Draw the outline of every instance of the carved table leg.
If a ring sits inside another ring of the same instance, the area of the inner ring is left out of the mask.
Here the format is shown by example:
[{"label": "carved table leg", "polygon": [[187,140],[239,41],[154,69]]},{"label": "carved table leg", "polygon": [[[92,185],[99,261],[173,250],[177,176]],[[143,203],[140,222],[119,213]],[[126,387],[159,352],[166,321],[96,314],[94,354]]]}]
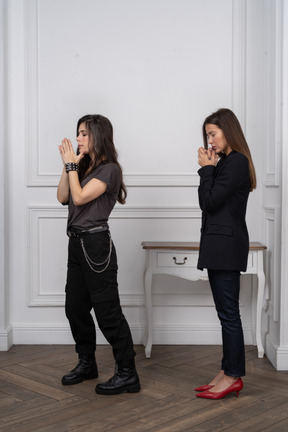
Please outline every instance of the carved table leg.
[{"label": "carved table leg", "polygon": [[149,251],[148,256],[147,265],[144,278],[145,290],[146,305],[147,321],[144,337],[143,344],[146,348],[145,347],[145,352],[146,358],[150,358],[151,355],[152,343],[153,317],[152,304],[152,269],[151,264],[150,253]]}]

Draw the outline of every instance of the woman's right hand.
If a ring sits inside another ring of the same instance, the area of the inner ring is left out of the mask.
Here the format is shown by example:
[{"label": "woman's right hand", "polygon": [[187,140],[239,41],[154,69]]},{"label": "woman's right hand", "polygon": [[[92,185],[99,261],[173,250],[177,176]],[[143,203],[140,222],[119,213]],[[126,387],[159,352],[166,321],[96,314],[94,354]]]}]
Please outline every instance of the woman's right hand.
[{"label": "woman's right hand", "polygon": [[74,152],[72,144],[70,140],[66,138],[65,137],[62,141],[62,145],[58,146],[61,157],[64,167],[66,163],[79,163],[79,161],[83,158],[84,154],[80,152],[79,156]]},{"label": "woman's right hand", "polygon": [[205,149],[202,147],[201,146],[198,150],[198,164],[202,167],[207,165],[211,165],[215,166],[217,164],[218,160],[218,156],[213,149],[209,148],[210,149]]}]

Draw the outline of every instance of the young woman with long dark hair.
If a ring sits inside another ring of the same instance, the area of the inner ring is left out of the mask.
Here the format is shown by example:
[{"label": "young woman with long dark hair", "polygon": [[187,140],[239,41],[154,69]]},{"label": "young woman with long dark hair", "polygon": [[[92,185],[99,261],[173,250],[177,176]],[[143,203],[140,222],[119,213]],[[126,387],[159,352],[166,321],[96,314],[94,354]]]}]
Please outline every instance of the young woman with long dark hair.
[{"label": "young woman with long dark hair", "polygon": [[219,399],[232,392],[239,394],[243,387],[243,382],[241,378],[245,375],[245,356],[243,332],[239,308],[240,272],[246,272],[249,249],[249,238],[245,219],[247,203],[249,192],[256,188],[256,176],[251,154],[239,122],[235,115],[230,109],[223,108],[208,116],[203,123],[203,133],[204,147],[198,149],[198,162],[201,167],[198,172],[200,177],[199,196],[199,202],[202,212],[202,223],[198,266],[200,270],[206,267],[217,313],[222,327],[223,356],[221,370],[209,384],[194,389],[200,392],[197,396],[202,398]]},{"label": "young woman with long dark hair", "polygon": [[117,367],[114,375],[109,381],[96,386],[96,393],[110,395],[125,392],[138,392],[140,388],[139,378],[135,367],[133,342],[129,326],[124,316],[120,305],[117,280],[117,258],[115,248],[109,230],[108,219],[116,201],[124,205],[127,194],[113,139],[113,129],[109,120],[101,115],[87,115],[79,119],[77,126],[77,138],[78,148],[75,154],[71,141],[65,137],[59,149],[64,166],[57,192],[57,198],[61,204],[69,204],[67,231],[69,238],[65,310],[75,342],[75,348],[79,358],[77,366],[62,378],[62,385],[70,385],[98,377],[98,370],[95,358],[96,342],[95,324],[90,312],[93,308],[99,327],[112,348]]}]

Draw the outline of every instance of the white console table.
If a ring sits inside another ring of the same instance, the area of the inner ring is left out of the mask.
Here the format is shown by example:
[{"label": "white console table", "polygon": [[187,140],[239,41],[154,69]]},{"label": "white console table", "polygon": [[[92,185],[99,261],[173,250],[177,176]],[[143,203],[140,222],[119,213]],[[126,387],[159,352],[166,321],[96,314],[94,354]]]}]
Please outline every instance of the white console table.
[{"label": "white console table", "polygon": [[[147,251],[147,262],[144,276],[147,318],[147,324],[143,344],[145,347],[145,354],[148,359],[151,355],[153,325],[152,312],[152,279],[154,274],[165,274],[174,275],[185,279],[194,281],[201,280],[208,280],[207,272],[198,270],[197,266],[199,247],[199,242],[143,242],[142,247]],[[254,304],[256,303],[256,311],[252,309],[252,317],[255,327],[256,343],[258,351],[258,357],[262,359],[264,352],[261,337],[261,319],[264,296],[265,278],[263,267],[263,253],[267,247],[257,242],[252,242],[250,245],[247,270],[245,274],[250,274],[257,275],[258,286],[255,290],[253,285]]]}]

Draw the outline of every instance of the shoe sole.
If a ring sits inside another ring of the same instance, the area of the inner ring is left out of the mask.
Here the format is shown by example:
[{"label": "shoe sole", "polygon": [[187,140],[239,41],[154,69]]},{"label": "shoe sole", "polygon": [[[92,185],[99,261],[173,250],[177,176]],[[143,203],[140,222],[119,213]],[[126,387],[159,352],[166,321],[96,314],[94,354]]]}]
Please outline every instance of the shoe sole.
[{"label": "shoe sole", "polygon": [[141,389],[141,388],[140,384],[136,384],[138,385],[131,386],[124,388],[113,390],[105,390],[99,389],[96,387],[95,391],[97,394],[106,395],[115,395],[127,392],[128,393],[136,393],[140,391]]},{"label": "shoe sole", "polygon": [[66,381],[66,382],[62,380],[62,385],[74,385],[82,382],[86,380],[90,380],[98,378],[98,373],[96,374],[91,376],[80,378],[76,380]]}]

